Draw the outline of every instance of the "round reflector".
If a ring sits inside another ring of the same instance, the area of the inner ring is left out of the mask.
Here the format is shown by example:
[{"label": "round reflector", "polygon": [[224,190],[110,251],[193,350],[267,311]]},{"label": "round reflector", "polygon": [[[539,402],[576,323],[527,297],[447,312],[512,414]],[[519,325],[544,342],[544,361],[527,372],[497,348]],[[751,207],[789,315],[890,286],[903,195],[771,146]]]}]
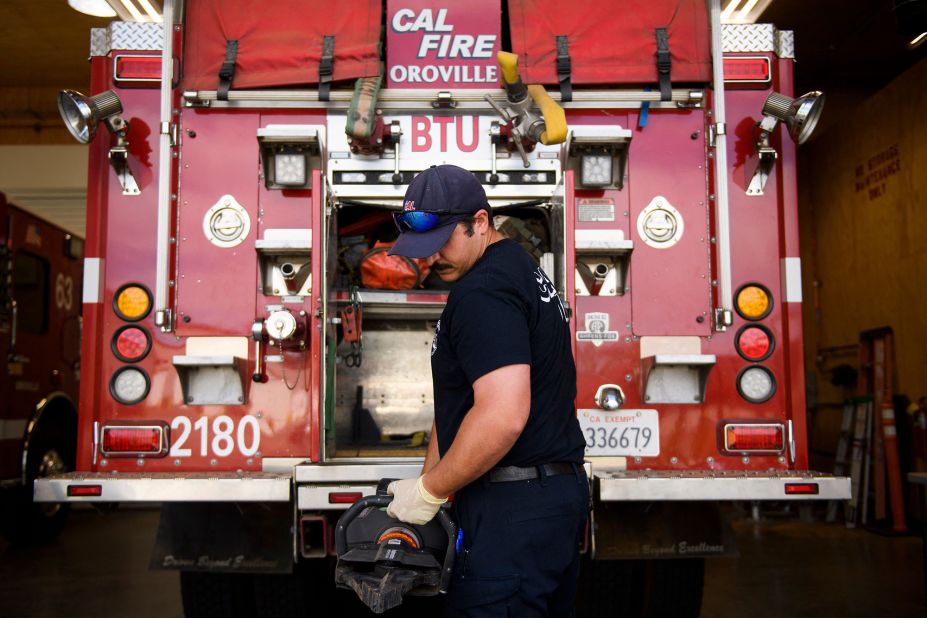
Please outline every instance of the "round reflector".
[{"label": "round reflector", "polygon": [[144,287],[138,284],[128,284],[121,287],[117,292],[114,299],[114,311],[121,319],[134,322],[142,319],[147,316],[151,308],[152,302],[152,298],[150,292]]},{"label": "round reflector", "polygon": [[741,396],[749,402],[754,403],[762,403],[770,399],[776,391],[776,383],[773,375],[768,369],[762,366],[750,366],[741,371],[737,379],[737,389]]},{"label": "round reflector", "polygon": [[743,318],[751,320],[758,320],[766,317],[770,312],[772,308],[772,297],[766,288],[757,284],[747,284],[739,289],[736,295],[736,307],[738,312]]},{"label": "round reflector", "polygon": [[739,330],[736,339],[736,348],[738,352],[744,359],[756,362],[764,360],[770,356],[774,348],[774,340],[771,332],[764,326],[751,324],[743,327]]},{"label": "round reflector", "polygon": [[123,367],[116,372],[111,379],[110,386],[111,395],[120,403],[127,405],[135,404],[145,399],[149,391],[150,383],[147,374],[142,370],[136,367]]},{"label": "round reflector", "polygon": [[145,330],[140,327],[131,325],[126,325],[117,330],[113,336],[112,345],[112,350],[115,356],[120,360],[124,362],[136,362],[144,358],[149,352],[151,345],[151,340],[149,334]]}]

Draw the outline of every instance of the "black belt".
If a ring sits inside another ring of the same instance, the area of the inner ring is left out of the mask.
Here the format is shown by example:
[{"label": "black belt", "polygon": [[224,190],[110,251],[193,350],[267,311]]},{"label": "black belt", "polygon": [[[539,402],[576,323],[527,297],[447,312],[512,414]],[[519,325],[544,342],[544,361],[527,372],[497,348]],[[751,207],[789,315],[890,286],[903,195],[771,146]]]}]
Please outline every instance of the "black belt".
[{"label": "black belt", "polygon": [[492,468],[489,473],[489,482],[493,483],[525,480],[538,479],[543,472],[543,476],[554,476],[568,474],[576,474],[578,465],[570,463],[560,462],[562,463],[550,463],[527,467],[509,466]]}]

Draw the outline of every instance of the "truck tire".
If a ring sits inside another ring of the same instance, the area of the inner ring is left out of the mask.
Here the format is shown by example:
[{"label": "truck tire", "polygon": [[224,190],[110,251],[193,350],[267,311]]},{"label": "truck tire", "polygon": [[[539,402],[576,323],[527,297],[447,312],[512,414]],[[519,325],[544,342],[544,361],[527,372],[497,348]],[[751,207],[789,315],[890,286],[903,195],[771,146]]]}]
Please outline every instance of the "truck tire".
[{"label": "truck tire", "polygon": [[33,480],[74,470],[75,461],[74,448],[75,438],[56,423],[47,423],[38,427],[30,445],[26,463],[26,485],[8,489],[3,497],[3,512],[0,518],[0,530],[11,544],[22,545],[47,543],[57,537],[65,526],[70,509],[69,504],[55,503],[33,503]]},{"label": "truck tire", "polygon": [[687,558],[681,559],[653,560],[644,562],[645,567],[643,616],[675,616],[681,618],[698,617],[700,613],[704,580],[704,558]]},{"label": "truck tire", "polygon": [[182,604],[185,618],[249,618],[255,615],[255,602],[252,585],[253,577],[249,574],[223,573],[180,572],[180,579]]},{"label": "truck tire", "polygon": [[656,617],[671,616],[675,618],[696,618],[700,612],[704,579],[704,559],[675,559],[640,561],[583,560],[577,602],[577,616],[581,618]]},{"label": "truck tire", "polygon": [[313,593],[316,603],[322,606],[329,606],[321,600],[328,597],[323,591],[318,589],[318,583],[303,577],[300,572],[290,574],[254,574],[255,614],[256,618],[303,618],[309,615],[309,594]]},{"label": "truck tire", "polygon": [[641,608],[640,593],[643,573],[642,564],[638,561],[623,560],[619,561],[593,560],[583,556],[579,581],[576,606],[578,618],[620,618],[640,616]]}]

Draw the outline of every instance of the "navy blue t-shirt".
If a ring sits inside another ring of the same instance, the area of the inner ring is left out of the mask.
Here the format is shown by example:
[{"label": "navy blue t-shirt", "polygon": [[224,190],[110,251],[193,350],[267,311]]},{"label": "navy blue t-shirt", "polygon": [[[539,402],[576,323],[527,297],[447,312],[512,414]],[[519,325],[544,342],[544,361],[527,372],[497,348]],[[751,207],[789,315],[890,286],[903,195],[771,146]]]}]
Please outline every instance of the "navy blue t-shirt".
[{"label": "navy blue t-shirt", "polygon": [[472,385],[478,378],[501,367],[517,364],[529,364],[531,369],[531,399],[530,414],[525,428],[511,449],[497,465],[527,466],[556,462],[582,462],[585,444],[575,413],[576,374],[566,313],[554,286],[528,254],[515,241],[504,239],[488,246],[483,255],[450,291],[447,304],[437,325],[432,347],[432,362],[437,438],[441,457],[447,452],[474,400]]}]

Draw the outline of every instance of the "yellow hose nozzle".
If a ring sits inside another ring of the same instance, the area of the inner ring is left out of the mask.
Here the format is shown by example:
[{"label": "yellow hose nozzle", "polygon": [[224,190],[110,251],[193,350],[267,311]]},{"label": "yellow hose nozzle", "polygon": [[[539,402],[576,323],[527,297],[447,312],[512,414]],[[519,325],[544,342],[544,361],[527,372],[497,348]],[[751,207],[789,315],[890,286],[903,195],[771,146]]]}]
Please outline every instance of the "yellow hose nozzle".
[{"label": "yellow hose nozzle", "polygon": [[510,52],[501,51],[497,53],[497,58],[503,81],[507,84],[514,84],[519,81],[519,77],[517,64],[518,60],[518,55]]},{"label": "yellow hose nozzle", "polygon": [[541,111],[545,121],[546,129],[539,138],[542,144],[549,145],[562,143],[566,140],[568,128],[563,108],[552,99],[542,85],[528,85],[528,91],[535,103]]}]

